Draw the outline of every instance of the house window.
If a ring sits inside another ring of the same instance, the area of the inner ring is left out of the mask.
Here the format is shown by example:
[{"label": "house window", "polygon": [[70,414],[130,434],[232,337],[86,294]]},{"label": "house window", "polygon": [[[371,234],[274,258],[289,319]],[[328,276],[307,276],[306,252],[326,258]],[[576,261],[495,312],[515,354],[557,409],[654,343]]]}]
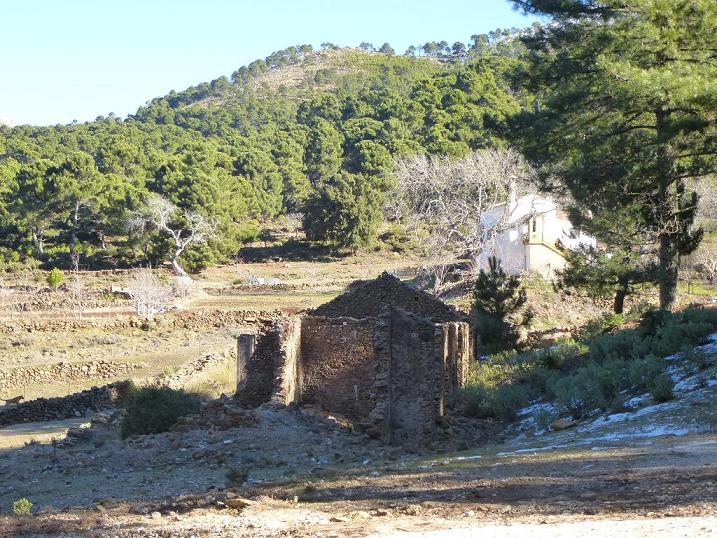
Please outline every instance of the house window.
[{"label": "house window", "polygon": [[537,230],[536,220],[534,219],[532,222],[532,232],[536,232]]}]

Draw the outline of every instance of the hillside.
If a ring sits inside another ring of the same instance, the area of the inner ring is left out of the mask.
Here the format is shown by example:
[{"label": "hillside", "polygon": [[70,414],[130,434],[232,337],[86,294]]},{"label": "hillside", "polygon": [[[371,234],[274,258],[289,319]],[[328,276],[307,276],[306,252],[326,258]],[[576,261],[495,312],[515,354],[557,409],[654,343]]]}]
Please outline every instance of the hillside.
[{"label": "hillside", "polygon": [[174,222],[181,227],[186,221],[181,215],[196,212],[214,224],[211,240],[188,247],[181,258],[190,272],[236,256],[242,244],[260,236],[270,223],[294,213],[303,214],[309,239],[329,242],[336,248],[361,248],[375,243],[383,217],[382,210],[395,158],[422,152],[462,156],[471,150],[505,144],[505,121],[520,110],[531,97],[515,86],[510,73],[520,63],[518,41],[505,38],[506,33],[475,42],[475,47],[430,43],[423,46],[424,56],[360,49],[342,49],[327,45],[317,52],[308,46],[290,47],[234,71],[231,81],[224,77],[155,99],[124,121],[111,115],[83,124],[42,127],[20,126],[0,131],[0,268],[18,269],[24,266],[70,267],[78,263],[85,268],[120,267],[163,263],[171,251],[167,236],[154,229],[131,229],[126,226],[152,196],[160,196],[176,206]]}]

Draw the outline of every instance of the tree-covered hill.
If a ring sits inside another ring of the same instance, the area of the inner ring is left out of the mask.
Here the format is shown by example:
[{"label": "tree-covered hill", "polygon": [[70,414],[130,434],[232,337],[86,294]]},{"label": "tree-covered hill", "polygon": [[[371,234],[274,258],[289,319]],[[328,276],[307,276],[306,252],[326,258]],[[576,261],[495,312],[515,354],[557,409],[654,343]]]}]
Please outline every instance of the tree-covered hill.
[{"label": "tree-covered hill", "polygon": [[154,99],[125,120],[109,115],[88,123],[45,127],[0,127],[0,265],[10,268],[24,264],[52,266],[125,266],[162,262],[172,248],[169,235],[159,227],[133,228],[127,224],[146,209],[151,197],[160,196],[178,207],[171,217],[173,229],[188,231],[188,215],[199,214],[214,226],[211,239],[190,245],[183,254],[185,267],[195,269],[235,255],[243,242],[260,234],[263,224],[290,213],[302,213],[308,238],[332,242],[337,247],[360,248],[375,238],[395,158],[418,153],[462,155],[474,149],[505,145],[505,121],[530,102],[530,96],[512,81],[521,64],[522,45],[513,30],[475,37],[470,44],[430,42],[397,56],[387,43],[377,49],[366,42],[358,49],[341,49],[327,43],[317,52],[306,46],[290,47],[236,70],[233,75]]}]

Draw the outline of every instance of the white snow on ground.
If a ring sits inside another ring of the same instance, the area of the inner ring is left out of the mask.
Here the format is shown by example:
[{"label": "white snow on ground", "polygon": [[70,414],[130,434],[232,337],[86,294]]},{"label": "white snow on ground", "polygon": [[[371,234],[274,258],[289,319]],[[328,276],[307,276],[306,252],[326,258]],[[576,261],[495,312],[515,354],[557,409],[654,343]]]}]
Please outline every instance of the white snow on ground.
[{"label": "white snow on ground", "polygon": [[[675,382],[674,392],[678,399],[664,403],[654,403],[649,393],[631,397],[624,403],[628,411],[603,415],[585,420],[574,428],[556,432],[536,431],[535,414],[541,411],[547,412],[553,417],[558,417],[558,410],[553,404],[546,402],[534,402],[517,413],[522,419],[517,426],[521,433],[510,442],[517,450],[496,454],[502,457],[524,453],[544,452],[572,446],[576,447],[593,444],[603,444],[621,440],[637,440],[669,435],[679,436],[707,431],[712,426],[699,423],[690,417],[689,406],[709,400],[717,383],[717,379],[705,379],[704,373],[695,373],[692,364],[680,361],[685,357],[682,352],[666,358],[671,363],[667,370]],[[707,337],[709,343],[695,348],[705,353],[717,353],[717,332]],[[548,446],[539,446],[550,442]]]}]

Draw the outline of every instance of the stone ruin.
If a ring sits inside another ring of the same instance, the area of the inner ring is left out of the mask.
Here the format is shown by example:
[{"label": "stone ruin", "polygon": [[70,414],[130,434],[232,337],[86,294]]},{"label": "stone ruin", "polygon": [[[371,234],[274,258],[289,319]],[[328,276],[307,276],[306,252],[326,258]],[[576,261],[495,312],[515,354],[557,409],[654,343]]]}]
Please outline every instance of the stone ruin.
[{"label": "stone ruin", "polygon": [[413,289],[395,277],[385,273],[375,280],[355,282],[344,294],[309,313],[277,320],[255,339],[253,335],[240,335],[237,355],[238,373],[238,399],[245,407],[254,407],[269,402],[282,405],[311,404],[319,406],[323,411],[344,417],[369,434],[391,444],[428,444],[440,426],[446,412],[455,406],[458,390],[465,384],[471,352],[470,326],[459,312],[426,293]]}]

